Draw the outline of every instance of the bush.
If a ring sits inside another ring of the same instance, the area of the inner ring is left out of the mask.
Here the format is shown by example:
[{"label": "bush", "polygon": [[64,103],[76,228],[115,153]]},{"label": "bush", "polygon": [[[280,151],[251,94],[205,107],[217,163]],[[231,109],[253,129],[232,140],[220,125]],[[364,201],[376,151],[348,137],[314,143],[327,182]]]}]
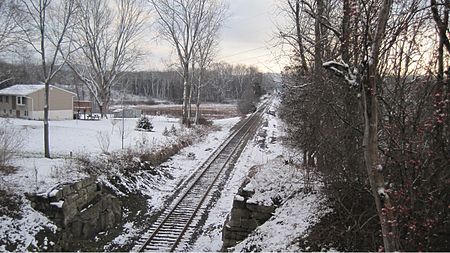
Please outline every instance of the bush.
[{"label": "bush", "polygon": [[254,103],[252,101],[244,99],[242,99],[238,101],[238,109],[240,113],[245,114],[252,113],[256,111],[256,107]]},{"label": "bush", "polygon": [[208,126],[212,126],[213,123],[214,122],[203,117],[200,117],[198,120],[197,124],[200,125]]},{"label": "bush", "polygon": [[24,143],[24,136],[26,136],[23,131],[15,127],[9,119],[3,119],[0,124],[0,167],[6,167],[11,159],[22,147]]},{"label": "bush", "polygon": [[97,131],[97,135],[96,135],[99,146],[101,150],[104,154],[108,154],[111,141],[111,136],[108,131]]},{"label": "bush", "polygon": [[143,131],[152,131],[153,127],[152,123],[148,117],[142,116],[138,121],[137,123],[136,130]]},{"label": "bush", "polygon": [[167,127],[165,127],[162,134],[163,136],[168,137],[170,134],[169,129],[168,131]]},{"label": "bush", "polygon": [[177,135],[177,131],[174,125],[172,124],[170,131],[170,134],[176,136]]},{"label": "bush", "polygon": [[17,195],[13,193],[10,189],[6,188],[4,190],[3,185],[0,189],[0,216],[8,216],[14,218],[21,218],[22,216],[21,206],[23,202],[21,198]]}]

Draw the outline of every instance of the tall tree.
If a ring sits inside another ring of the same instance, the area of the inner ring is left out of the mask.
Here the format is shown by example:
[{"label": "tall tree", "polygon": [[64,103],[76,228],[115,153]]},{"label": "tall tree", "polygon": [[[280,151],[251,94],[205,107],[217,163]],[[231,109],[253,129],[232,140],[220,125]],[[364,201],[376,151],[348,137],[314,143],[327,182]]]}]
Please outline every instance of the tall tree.
[{"label": "tall tree", "polygon": [[182,73],[183,87],[183,94],[182,123],[190,127],[191,121],[189,117],[189,100],[191,92],[191,64],[193,60],[194,52],[199,40],[201,32],[209,20],[208,15],[212,15],[216,13],[210,10],[216,8],[218,0],[149,0],[152,4],[159,18],[158,22],[160,35],[173,46],[176,52]]},{"label": "tall tree", "polygon": [[386,34],[386,29],[393,2],[392,0],[383,0],[380,4],[380,8],[371,10],[377,13],[377,18],[373,30],[367,26],[366,34],[366,38],[373,37],[367,40],[365,51],[367,61],[364,64],[363,75],[360,77],[355,76],[349,69],[347,63],[340,64],[333,62],[326,62],[324,66],[344,76],[350,85],[360,85],[361,91],[361,104],[363,116],[363,143],[365,167],[376,206],[381,225],[384,247],[385,251],[396,251],[400,249],[399,241],[396,220],[392,211],[393,207],[390,196],[385,188],[385,180],[380,162],[378,135],[379,123],[378,84],[380,80],[379,63],[382,54],[381,50]]},{"label": "tall tree", "polygon": [[14,22],[14,17],[15,5],[14,1],[8,0],[0,0],[0,54],[5,52],[5,51],[10,49],[13,45],[17,44],[18,40],[18,36],[20,31],[18,26],[16,22]]},{"label": "tall tree", "polygon": [[[438,3],[436,0],[430,0],[432,17],[435,22],[439,36],[438,59],[438,70],[437,77],[438,79],[436,97],[436,115],[448,115],[450,112],[450,103],[448,102],[450,97],[450,79],[444,80],[444,57],[450,53],[450,42],[448,37],[449,25],[450,0],[443,0]],[[444,146],[445,140],[445,134],[446,130],[442,124],[436,124],[436,141],[442,146]],[[447,124],[450,124],[450,117],[447,116]],[[446,72],[448,76],[450,73]]]},{"label": "tall tree", "polygon": [[377,85],[379,81],[378,66],[381,53],[380,52],[384,37],[389,16],[393,2],[392,0],[384,0],[378,14],[378,20],[372,44],[369,49],[368,62],[365,73],[362,80],[362,100],[364,124],[364,132],[363,143],[365,164],[368,175],[371,188],[375,201],[381,225],[384,245],[385,250],[390,252],[399,250],[399,242],[395,219],[391,211],[392,205],[389,195],[385,190],[385,181],[379,159],[378,142],[378,109],[379,111]]},{"label": "tall tree", "polygon": [[74,29],[75,33],[75,42],[79,50],[68,57],[68,64],[82,82],[86,85],[99,107],[102,119],[104,117],[110,102],[111,90],[119,81],[124,72],[129,70],[136,61],[139,55],[138,45],[137,43],[142,33],[145,20],[145,13],[141,4],[140,0],[115,0],[113,5],[109,0],[94,0],[90,1],[78,0],[74,2],[79,9],[77,17],[78,21]]},{"label": "tall tree", "polygon": [[49,137],[49,86],[55,76],[63,67],[65,62],[61,58],[59,52],[64,52],[67,54],[72,51],[71,42],[70,29],[73,24],[73,18],[76,8],[73,0],[18,0],[17,12],[15,18],[16,25],[21,29],[21,40],[31,47],[33,51],[40,56],[41,74],[42,82],[45,86],[44,124],[44,153],[46,158],[50,158]]},{"label": "tall tree", "polygon": [[194,49],[194,61],[198,67],[197,80],[196,91],[197,89],[196,108],[195,123],[198,124],[200,115],[201,92],[204,80],[205,72],[206,68],[208,68],[212,62],[214,58],[215,50],[217,50],[219,32],[225,20],[226,16],[227,7],[220,2],[216,2],[214,7],[213,6],[207,10],[210,13],[207,13],[204,25],[202,25],[199,35],[198,43]]},{"label": "tall tree", "polygon": [[310,72],[310,59],[314,54],[313,50],[311,50],[314,44],[314,39],[307,27],[309,17],[305,16],[305,1],[299,0],[287,0],[280,2],[278,8],[280,12],[280,16],[284,17],[286,20],[277,24],[277,32],[276,37],[281,45],[287,45],[288,54],[293,51],[295,60],[299,62],[303,74]]}]

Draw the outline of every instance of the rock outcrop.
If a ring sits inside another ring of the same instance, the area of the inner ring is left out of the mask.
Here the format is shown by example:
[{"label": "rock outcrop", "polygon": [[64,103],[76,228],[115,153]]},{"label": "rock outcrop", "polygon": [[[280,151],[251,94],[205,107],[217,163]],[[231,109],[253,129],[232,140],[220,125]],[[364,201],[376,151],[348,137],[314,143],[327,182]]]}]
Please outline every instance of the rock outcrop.
[{"label": "rock outcrop", "polygon": [[122,211],[121,202],[114,196],[107,191],[93,178],[88,178],[72,184],[57,185],[44,193],[28,196],[32,203],[32,207],[46,214],[57,225],[61,235],[60,243],[63,244],[71,240],[82,240],[92,238],[101,231],[106,231],[116,225],[122,218]]},{"label": "rock outcrop", "polygon": [[262,224],[272,217],[272,215],[276,208],[276,206],[266,206],[253,203],[250,199],[254,192],[244,190],[245,183],[239,190],[233,201],[233,206],[230,214],[228,215],[223,228],[222,234],[223,246],[222,250],[225,251],[230,247],[235,246],[237,242],[239,242],[243,240],[260,225]]}]

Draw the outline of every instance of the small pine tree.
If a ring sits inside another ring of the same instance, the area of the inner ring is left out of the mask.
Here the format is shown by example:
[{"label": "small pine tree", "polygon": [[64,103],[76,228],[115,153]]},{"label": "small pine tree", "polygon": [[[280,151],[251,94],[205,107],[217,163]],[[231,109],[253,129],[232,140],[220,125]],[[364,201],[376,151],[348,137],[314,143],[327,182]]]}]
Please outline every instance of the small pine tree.
[{"label": "small pine tree", "polygon": [[138,121],[137,123],[136,130],[147,131],[151,131],[153,128],[153,126],[149,118],[142,116]]},{"label": "small pine tree", "polygon": [[169,130],[168,130],[166,126],[163,131],[162,135],[168,137],[170,134]]},{"label": "small pine tree", "polygon": [[172,124],[170,131],[171,134],[173,135],[177,135],[177,131],[174,125]]}]

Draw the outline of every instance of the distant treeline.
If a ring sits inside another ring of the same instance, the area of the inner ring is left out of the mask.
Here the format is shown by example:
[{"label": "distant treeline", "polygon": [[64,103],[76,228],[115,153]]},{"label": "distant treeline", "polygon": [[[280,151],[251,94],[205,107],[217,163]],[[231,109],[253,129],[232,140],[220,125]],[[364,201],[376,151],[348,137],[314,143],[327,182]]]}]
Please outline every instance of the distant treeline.
[{"label": "distant treeline", "polygon": [[[263,90],[273,86],[273,81],[271,75],[261,73],[254,67],[250,67],[242,65],[233,65],[226,63],[217,63],[207,70],[200,85],[203,91],[202,102],[221,102],[235,101],[240,99],[244,93],[249,94],[246,90],[250,90],[254,93],[258,90]],[[117,85],[113,87],[113,91],[117,92],[142,96],[150,99],[158,99],[178,103],[182,101],[183,86],[180,74],[175,70],[169,70],[165,71],[148,71],[128,72],[124,73]],[[41,79],[39,66],[27,63],[19,64],[11,64],[0,61],[0,74],[1,80],[8,80],[1,84],[0,88],[4,88],[14,84],[22,83],[24,84],[39,83]],[[70,69],[65,68],[55,77],[54,82],[57,85],[64,85],[64,87],[76,93],[79,99],[90,99],[90,94],[88,90]],[[194,71],[193,81],[194,87],[194,94],[199,85]],[[120,99],[118,96],[112,96],[113,103]],[[193,103],[197,99],[193,96]]]}]

